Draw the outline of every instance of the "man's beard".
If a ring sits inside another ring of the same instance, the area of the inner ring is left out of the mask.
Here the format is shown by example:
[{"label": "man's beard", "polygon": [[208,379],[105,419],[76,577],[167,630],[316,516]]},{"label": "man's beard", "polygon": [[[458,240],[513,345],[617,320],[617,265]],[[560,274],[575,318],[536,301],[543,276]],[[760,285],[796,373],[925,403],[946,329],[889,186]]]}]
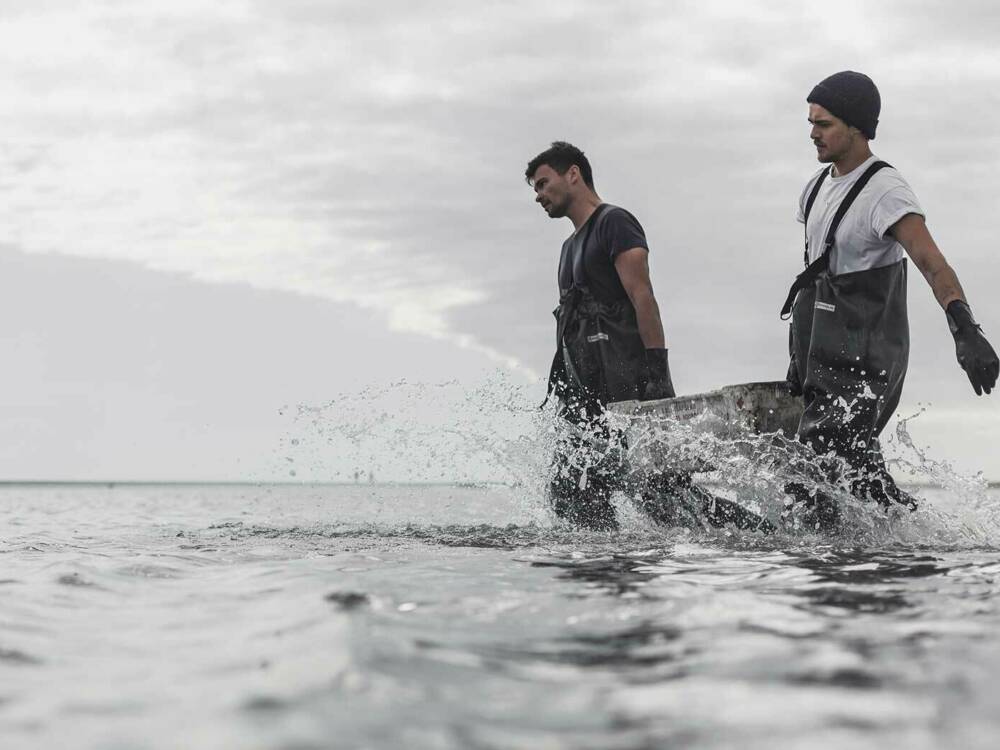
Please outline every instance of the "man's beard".
[{"label": "man's beard", "polygon": [[564,218],[567,214],[569,201],[562,201],[564,202],[550,204],[550,208],[548,214],[550,218]]}]

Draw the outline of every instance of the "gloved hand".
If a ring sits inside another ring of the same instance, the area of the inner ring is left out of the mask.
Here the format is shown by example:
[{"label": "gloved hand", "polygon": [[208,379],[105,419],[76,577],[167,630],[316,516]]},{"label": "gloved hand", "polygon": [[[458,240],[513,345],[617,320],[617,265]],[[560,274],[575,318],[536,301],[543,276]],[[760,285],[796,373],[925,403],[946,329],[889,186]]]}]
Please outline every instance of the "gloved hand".
[{"label": "gloved hand", "polygon": [[796,361],[793,356],[790,360],[789,367],[786,376],[786,380],[788,384],[791,395],[797,397],[803,395],[803,388],[799,374]]},{"label": "gloved hand", "polygon": [[669,369],[667,349],[645,349],[646,367],[646,382],[640,399],[644,401],[668,398],[674,398],[676,394],[672,383]]},{"label": "gloved hand", "polygon": [[996,383],[1000,369],[1000,362],[996,353],[983,334],[979,325],[975,322],[968,304],[961,300],[953,300],[947,307],[946,311],[949,327],[955,340],[957,361],[967,375],[977,395],[981,395],[984,390],[988,395]]}]

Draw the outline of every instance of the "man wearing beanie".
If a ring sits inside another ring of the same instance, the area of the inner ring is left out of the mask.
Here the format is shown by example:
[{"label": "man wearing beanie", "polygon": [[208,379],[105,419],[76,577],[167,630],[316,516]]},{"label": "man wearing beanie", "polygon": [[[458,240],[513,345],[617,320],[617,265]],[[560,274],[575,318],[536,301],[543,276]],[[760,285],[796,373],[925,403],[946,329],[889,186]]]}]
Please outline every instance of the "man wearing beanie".
[{"label": "man wearing beanie", "polygon": [[[977,395],[991,392],[1000,371],[1000,361],[975,321],[958,279],[929,232],[917,197],[897,170],[873,156],[869,142],[875,138],[881,103],[879,92],[870,78],[858,72],[842,71],[817,83],[807,98],[812,139],[823,167],[811,178],[800,196],[798,218],[805,228],[805,269],[793,284],[781,316],[791,314],[789,383],[794,394],[804,396],[805,408],[798,430],[799,439],[822,455],[839,457],[852,493],[860,499],[915,508],[913,498],[899,490],[885,466],[877,439],[899,402],[908,361],[909,338],[906,298],[907,254],[924,277],[946,315],[947,324],[955,340],[957,358]],[[786,488],[793,498],[792,507],[806,506],[808,524],[836,526],[839,510],[830,500],[794,484]]]}]

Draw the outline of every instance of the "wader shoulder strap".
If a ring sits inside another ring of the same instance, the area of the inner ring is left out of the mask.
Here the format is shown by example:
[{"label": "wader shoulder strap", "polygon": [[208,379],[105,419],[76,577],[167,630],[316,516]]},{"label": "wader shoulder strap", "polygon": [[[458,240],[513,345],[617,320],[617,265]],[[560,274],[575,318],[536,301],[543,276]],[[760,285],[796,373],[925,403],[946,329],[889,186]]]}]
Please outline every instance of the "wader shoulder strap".
[{"label": "wader shoulder strap", "polygon": [[[587,243],[588,243],[592,232],[599,218],[609,208],[608,204],[602,203],[595,210],[585,223],[585,230],[581,238],[579,243],[573,243],[573,254],[571,258],[573,279],[574,286],[578,284],[578,279],[582,279],[586,280],[586,275],[584,262]],[[586,282],[582,286],[587,286]]]},{"label": "wader shoulder strap", "polygon": [[[883,161],[876,161],[868,167],[851,188],[838,207],[826,235],[822,254],[810,264],[797,276],[790,289],[780,314],[782,320],[787,320],[791,314],[791,309],[797,294],[800,290],[809,286],[828,268],[829,257],[835,242],[835,235],[840,223],[857,197],[874,175],[881,169],[892,166]],[[806,220],[824,177],[831,170],[827,170],[820,176],[807,202],[805,213]]]},{"label": "wader shoulder strap", "polygon": [[817,197],[823,183],[832,170],[832,166],[821,172],[808,196],[804,209],[803,227],[804,235],[804,266],[809,266],[808,253],[808,219],[813,205]]}]

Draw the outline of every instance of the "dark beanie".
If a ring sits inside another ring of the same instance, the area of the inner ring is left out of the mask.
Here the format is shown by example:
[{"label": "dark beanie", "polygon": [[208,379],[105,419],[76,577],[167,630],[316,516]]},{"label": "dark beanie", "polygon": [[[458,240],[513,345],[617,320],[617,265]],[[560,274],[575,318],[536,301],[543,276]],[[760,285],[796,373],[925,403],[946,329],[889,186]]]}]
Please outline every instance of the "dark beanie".
[{"label": "dark beanie", "polygon": [[852,71],[842,71],[829,76],[814,87],[807,98],[807,102],[818,104],[849,125],[857,128],[870,140],[874,139],[880,111],[881,102],[879,92],[872,80],[866,75]]}]

